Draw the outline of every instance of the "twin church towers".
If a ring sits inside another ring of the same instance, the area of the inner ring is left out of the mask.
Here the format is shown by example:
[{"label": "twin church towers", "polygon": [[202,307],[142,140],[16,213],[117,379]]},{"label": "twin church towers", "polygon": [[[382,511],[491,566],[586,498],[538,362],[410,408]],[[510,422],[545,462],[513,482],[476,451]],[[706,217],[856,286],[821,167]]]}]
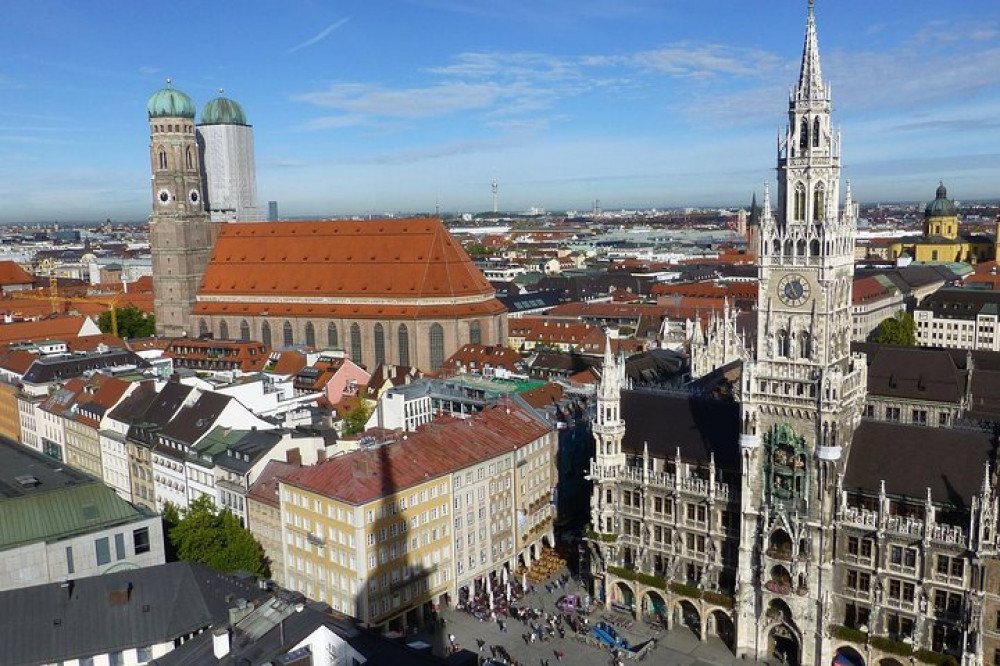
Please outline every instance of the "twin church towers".
[{"label": "twin church towers", "polygon": [[209,101],[202,111],[200,123],[195,123],[195,105],[188,95],[168,85],[152,95],[147,104],[150,132],[151,177],[153,208],[150,224],[157,334],[169,337],[183,336],[190,330],[189,321],[199,286],[221,223],[234,221],[251,222],[263,220],[258,207],[252,130],[240,105],[224,96]]}]

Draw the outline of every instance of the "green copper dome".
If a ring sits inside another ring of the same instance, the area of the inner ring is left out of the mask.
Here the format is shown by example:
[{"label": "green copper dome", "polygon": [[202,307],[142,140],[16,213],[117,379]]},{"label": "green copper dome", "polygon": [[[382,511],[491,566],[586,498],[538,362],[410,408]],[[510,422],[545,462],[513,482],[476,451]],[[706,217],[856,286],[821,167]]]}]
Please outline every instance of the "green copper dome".
[{"label": "green copper dome", "polygon": [[147,111],[149,118],[194,118],[196,109],[192,100],[184,93],[171,87],[169,78],[165,87],[152,95],[147,103]]},{"label": "green copper dome", "polygon": [[247,125],[245,112],[238,103],[225,97],[220,96],[208,102],[204,107],[202,111],[200,124],[205,125],[217,125],[221,124],[236,125]]},{"label": "green copper dome", "polygon": [[947,198],[947,188],[941,183],[936,191],[936,196],[935,200],[928,204],[925,209],[925,217],[952,217],[957,216],[957,210],[953,202]]}]

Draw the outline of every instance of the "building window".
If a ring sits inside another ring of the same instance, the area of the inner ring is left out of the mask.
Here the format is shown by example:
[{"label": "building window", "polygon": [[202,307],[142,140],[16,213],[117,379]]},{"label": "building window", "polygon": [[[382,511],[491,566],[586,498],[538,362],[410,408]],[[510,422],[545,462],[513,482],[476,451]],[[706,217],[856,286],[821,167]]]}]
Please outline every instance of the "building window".
[{"label": "building window", "polygon": [[167,155],[166,151],[161,148],[158,152],[158,168],[163,170],[168,168],[168,164]]},{"label": "building window", "polygon": [[220,339],[224,340],[228,340],[229,336],[228,325],[224,320],[220,322],[219,327]]},{"label": "building window", "polygon": [[901,412],[900,408],[896,407],[886,407],[886,421],[895,422],[900,422]]},{"label": "building window", "polygon": [[385,363],[385,340],[384,329],[381,323],[377,323],[374,328],[374,346],[375,364],[378,365]]},{"label": "building window", "polygon": [[108,537],[104,537],[99,539],[95,540],[95,547],[97,564],[100,566],[110,563],[111,559],[110,552],[110,545]]},{"label": "building window", "polygon": [[266,321],[262,323],[261,330],[261,340],[266,347],[270,348],[272,344],[271,329],[270,324]]},{"label": "building window", "polygon": [[470,344],[474,344],[478,345],[482,344],[481,337],[481,329],[480,325],[478,321],[472,321],[469,326],[469,340]]},{"label": "building window", "polygon": [[361,343],[361,333],[359,325],[357,323],[353,323],[350,328],[350,351],[351,359],[355,364],[359,366],[363,364],[363,359]]},{"label": "building window", "polygon": [[327,333],[327,343],[328,347],[333,348],[339,348],[339,343],[337,326],[333,323],[329,323]]},{"label": "building window", "polygon": [[819,117],[815,117],[813,125],[812,144],[813,147],[819,147],[820,133],[820,121]]},{"label": "building window", "polygon": [[443,328],[438,322],[431,325],[429,333],[430,359],[431,370],[437,370],[444,362],[444,335]]},{"label": "building window", "polygon": [[247,342],[250,338],[250,330],[248,322],[246,320],[242,320],[240,324],[240,339]]},{"label": "building window", "polygon": [[801,152],[804,152],[809,146],[809,119],[803,118],[800,125],[799,138],[799,147]]},{"label": "building window", "polygon": [[814,200],[813,221],[820,221],[824,219],[825,211],[825,189],[823,183],[818,183],[814,191]]},{"label": "building window", "polygon": [[194,164],[193,153],[191,147],[187,147],[185,154],[185,158],[186,168],[190,170],[194,168]]},{"label": "building window", "polygon": [[67,546],[65,550],[66,555],[67,569],[67,573],[71,574],[75,573],[75,568],[73,554],[72,546]]},{"label": "building window", "polygon": [[204,319],[199,319],[199,337],[206,337],[209,332],[208,322]]},{"label": "building window", "polygon": [[286,320],[283,325],[283,344],[286,348],[291,347],[294,343],[294,337],[293,330],[292,326],[290,322]]},{"label": "building window", "polygon": [[310,347],[315,348],[316,344],[315,328],[312,322],[307,322],[305,329],[305,344]]},{"label": "building window", "polygon": [[406,366],[410,366],[409,343],[408,327],[404,324],[400,324],[398,330],[398,360],[400,365]]},{"label": "building window", "polygon": [[794,196],[794,221],[805,221],[806,195],[805,187],[800,183],[796,185]]},{"label": "building window", "polygon": [[120,560],[124,559],[126,555],[125,552],[125,546],[124,533],[116,533],[115,536],[115,559]]},{"label": "building window", "polygon": [[149,529],[147,526],[133,531],[133,544],[135,555],[143,554],[149,552],[151,547],[150,542]]}]

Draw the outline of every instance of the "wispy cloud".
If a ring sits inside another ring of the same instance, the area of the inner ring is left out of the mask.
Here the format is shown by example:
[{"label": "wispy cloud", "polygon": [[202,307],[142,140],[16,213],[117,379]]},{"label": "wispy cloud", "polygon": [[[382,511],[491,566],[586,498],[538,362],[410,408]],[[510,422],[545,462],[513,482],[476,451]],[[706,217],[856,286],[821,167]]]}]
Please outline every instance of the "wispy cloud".
[{"label": "wispy cloud", "polygon": [[300,50],[314,45],[324,40],[331,34],[349,22],[352,19],[349,17],[345,17],[331,24],[311,38],[289,49],[286,53],[290,54]]}]

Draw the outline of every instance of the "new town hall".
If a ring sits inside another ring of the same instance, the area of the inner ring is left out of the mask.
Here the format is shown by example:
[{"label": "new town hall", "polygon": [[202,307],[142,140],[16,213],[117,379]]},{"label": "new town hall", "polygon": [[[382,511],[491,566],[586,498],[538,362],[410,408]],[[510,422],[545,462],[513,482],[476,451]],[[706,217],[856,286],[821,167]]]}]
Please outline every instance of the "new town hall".
[{"label": "new town hall", "polygon": [[616,609],[670,625],[685,624],[702,637],[718,633],[739,656],[796,664],[871,664],[944,663],[957,657],[967,664],[994,664],[1000,656],[1000,568],[997,557],[996,434],[985,428],[930,421],[930,426],[881,421],[865,405],[868,392],[865,355],[851,352],[851,292],[856,219],[849,188],[840,202],[840,137],[831,124],[831,89],[823,80],[811,0],[800,74],[790,98],[788,124],[777,155],[778,184],[775,211],[767,194],[753,234],[760,281],[755,339],[745,346],[734,400],[627,390],[622,360],[607,356],[597,399],[596,452],[588,475],[593,483],[588,561],[597,596]]}]

